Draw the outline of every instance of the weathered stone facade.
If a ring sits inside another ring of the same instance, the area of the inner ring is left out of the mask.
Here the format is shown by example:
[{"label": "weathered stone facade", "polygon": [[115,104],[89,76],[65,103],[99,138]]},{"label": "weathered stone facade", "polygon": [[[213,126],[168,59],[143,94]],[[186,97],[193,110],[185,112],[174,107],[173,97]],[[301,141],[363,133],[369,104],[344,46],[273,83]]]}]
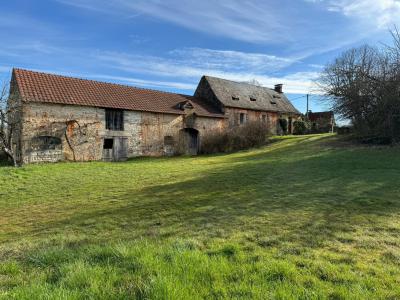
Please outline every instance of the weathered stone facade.
[{"label": "weathered stone facade", "polygon": [[[118,131],[106,130],[105,109],[101,108],[82,106],[36,103],[23,103],[23,116],[21,140],[22,144],[20,156],[24,163],[45,162],[52,162],[65,160],[74,161],[82,161],[103,160],[104,139],[127,139],[127,157],[173,155],[184,151],[184,146],[180,145],[183,130],[187,127],[187,116],[181,115],[133,111],[124,111],[124,131]],[[193,116],[190,128],[198,131],[199,144],[202,136],[207,130],[222,130],[225,125],[225,119]],[[40,139],[44,139],[44,146]]]},{"label": "weathered stone facade", "polygon": [[311,123],[311,132],[318,133],[324,133],[333,132],[335,125],[335,119],[334,114],[332,111],[320,112],[313,112],[309,111],[306,117]]},{"label": "weathered stone facade", "polygon": [[253,122],[257,121],[264,122],[268,129],[270,134],[277,134],[277,126],[278,114],[275,112],[267,112],[250,110],[239,108],[225,108],[225,114],[230,128],[240,125],[241,123],[240,115],[243,114],[244,119],[244,123],[249,122]]},{"label": "weathered stone facade", "polygon": [[13,69],[11,88],[19,95],[20,109],[16,116],[21,120],[14,137],[14,144],[19,161],[23,163],[69,161],[124,160],[131,157],[142,156],[156,156],[182,154],[196,155],[201,147],[202,138],[210,133],[224,130],[253,121],[259,121],[266,124],[270,134],[282,134],[280,119],[284,118],[288,120],[290,134],[292,129],[291,123],[301,115],[293,106],[280,89],[274,90],[254,85],[205,76],[201,79],[194,96],[184,95],[62,76],[18,69]]},{"label": "weathered stone facade", "polygon": [[293,133],[293,122],[301,118],[301,114],[293,106],[287,98],[282,92],[282,85],[277,85],[278,90],[271,89],[246,83],[236,82],[208,76],[203,76],[199,83],[195,92],[195,96],[206,100],[216,106],[224,113],[228,120],[228,125],[230,128],[244,124],[249,121],[260,121],[266,124],[270,134],[284,134],[278,119],[286,119],[288,126],[286,133]]}]

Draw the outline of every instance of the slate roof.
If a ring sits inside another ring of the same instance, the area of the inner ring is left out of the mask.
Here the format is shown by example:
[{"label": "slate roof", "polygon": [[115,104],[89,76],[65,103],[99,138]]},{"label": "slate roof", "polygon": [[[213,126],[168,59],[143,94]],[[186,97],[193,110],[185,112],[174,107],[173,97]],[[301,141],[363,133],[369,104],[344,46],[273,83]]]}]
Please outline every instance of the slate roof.
[{"label": "slate roof", "polygon": [[315,121],[322,118],[325,119],[333,118],[334,117],[334,113],[331,111],[328,111],[324,112],[310,112],[308,113],[308,117],[310,121]]},{"label": "slate roof", "polygon": [[[229,107],[248,109],[262,111],[270,111],[288,113],[301,114],[292,104],[284,94],[276,92],[275,90],[247,83],[237,82],[219,78],[208,76],[203,76],[202,80],[206,80],[208,83],[211,89],[217,98],[224,106]],[[232,98],[237,98],[240,100],[235,100]],[[251,101],[251,97],[254,101]]]},{"label": "slate roof", "polygon": [[186,95],[165,92],[122,85],[50,74],[20,69],[13,69],[13,80],[15,80],[22,100],[26,102],[32,102],[90,106],[104,108],[108,108],[161,113],[178,114],[186,114],[181,107],[180,103],[190,102],[194,109],[194,113],[200,116],[224,118],[224,116],[218,109],[205,101],[201,99]]}]

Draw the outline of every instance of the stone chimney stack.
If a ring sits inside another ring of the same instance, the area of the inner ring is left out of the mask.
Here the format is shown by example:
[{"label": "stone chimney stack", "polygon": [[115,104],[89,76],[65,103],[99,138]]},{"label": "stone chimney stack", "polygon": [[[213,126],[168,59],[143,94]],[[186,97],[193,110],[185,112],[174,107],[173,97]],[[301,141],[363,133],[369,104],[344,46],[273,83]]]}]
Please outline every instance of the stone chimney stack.
[{"label": "stone chimney stack", "polygon": [[283,93],[283,84],[276,84],[274,88],[275,91],[279,93]]}]

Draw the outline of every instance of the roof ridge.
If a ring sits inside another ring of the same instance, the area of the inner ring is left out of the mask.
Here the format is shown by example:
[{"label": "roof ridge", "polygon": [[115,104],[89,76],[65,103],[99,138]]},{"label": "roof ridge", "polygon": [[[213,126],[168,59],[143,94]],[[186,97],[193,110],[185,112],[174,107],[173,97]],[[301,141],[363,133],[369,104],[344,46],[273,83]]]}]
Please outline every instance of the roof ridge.
[{"label": "roof ridge", "polygon": [[63,78],[78,80],[88,82],[98,83],[102,84],[113,85],[122,87],[133,88],[140,90],[152,92],[164,93],[167,94],[178,95],[186,97],[195,98],[194,96],[180,93],[177,93],[160,90],[140,87],[126,84],[108,82],[104,81],[89,79],[73,76],[62,75],[58,74],[40,71],[20,68],[13,68],[13,71],[18,71],[27,72],[45,75],[49,76],[53,76]]},{"label": "roof ridge", "polygon": [[223,117],[222,113],[217,107],[210,105],[203,99],[188,95],[142,88],[126,85],[68,76],[18,68],[13,68],[13,78],[15,78],[22,95],[27,102],[36,102],[75,105],[79,105],[109,108],[123,109],[137,111],[147,111],[151,112],[181,114],[175,107],[178,102],[189,101],[194,104],[197,115],[215,117]]},{"label": "roof ridge", "polygon": [[243,81],[239,81],[227,79],[214,76],[206,75],[203,76],[207,78],[212,78],[229,82],[240,84],[245,84],[250,86],[257,87],[270,90],[276,93],[277,93],[274,89],[269,87],[263,86],[252,84],[248,82]]}]

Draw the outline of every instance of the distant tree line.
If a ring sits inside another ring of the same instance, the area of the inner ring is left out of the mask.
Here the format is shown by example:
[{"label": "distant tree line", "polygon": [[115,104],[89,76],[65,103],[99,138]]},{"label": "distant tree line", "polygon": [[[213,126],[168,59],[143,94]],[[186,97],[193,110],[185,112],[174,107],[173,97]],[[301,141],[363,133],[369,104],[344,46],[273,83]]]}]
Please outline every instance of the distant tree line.
[{"label": "distant tree line", "polygon": [[349,50],[343,53],[330,64],[325,67],[319,80],[319,84],[332,105],[332,110],[338,115],[345,119],[351,119],[355,136],[365,141],[381,143],[387,143],[400,142],[400,33],[396,27],[391,33],[393,42],[389,45],[382,45],[378,47],[372,47],[367,45]]}]

